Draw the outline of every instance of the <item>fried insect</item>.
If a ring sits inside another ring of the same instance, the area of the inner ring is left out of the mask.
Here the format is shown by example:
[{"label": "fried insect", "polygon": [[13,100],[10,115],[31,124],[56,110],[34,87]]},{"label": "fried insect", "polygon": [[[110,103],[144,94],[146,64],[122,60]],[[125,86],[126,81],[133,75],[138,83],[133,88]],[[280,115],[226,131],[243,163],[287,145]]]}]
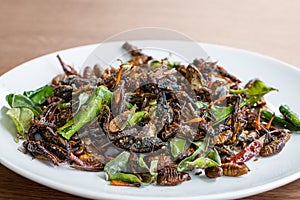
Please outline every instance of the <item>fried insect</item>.
[{"label": "fried insect", "polygon": [[226,142],[230,140],[233,134],[232,130],[226,130],[222,132],[217,136],[215,138],[215,144],[218,145],[222,145],[226,143]]},{"label": "fried insect", "polygon": [[221,166],[223,170],[223,175],[228,176],[241,176],[248,173],[250,171],[248,167],[244,164],[238,165],[240,164],[232,163],[223,163]]},{"label": "fried insect", "polygon": [[63,61],[59,55],[57,55],[57,57],[64,71],[67,76],[72,75],[78,75],[77,71],[74,69],[75,68],[71,66],[63,62]]},{"label": "fried insect", "polygon": [[205,169],[205,175],[209,178],[214,178],[221,177],[223,174],[223,168],[219,166],[215,167],[210,167]]},{"label": "fried insect", "polygon": [[290,137],[290,132],[287,130],[283,130],[282,133],[284,135],[282,135],[277,139],[273,141],[272,141],[268,144],[265,145],[262,149],[259,155],[263,157],[266,157],[275,155],[281,152],[285,146],[285,145],[289,140],[291,136]]},{"label": "fried insect", "polygon": [[122,48],[129,52],[132,56],[132,59],[128,62],[131,63],[134,65],[139,66],[148,63],[148,61],[152,60],[152,57],[150,56],[148,56],[142,53],[142,51],[135,46],[132,45],[127,42],[123,44]]},{"label": "fried insect", "polygon": [[59,164],[61,161],[58,157],[45,148],[44,144],[40,141],[25,141],[23,144],[23,145],[27,152],[29,152],[34,158],[38,158],[38,159],[51,161],[54,165],[59,165]]},{"label": "fried insect", "polygon": [[158,171],[157,183],[158,185],[167,186],[174,186],[186,181],[190,180],[191,178],[188,173],[184,172],[178,172],[176,168],[176,167],[171,166],[167,166]]}]

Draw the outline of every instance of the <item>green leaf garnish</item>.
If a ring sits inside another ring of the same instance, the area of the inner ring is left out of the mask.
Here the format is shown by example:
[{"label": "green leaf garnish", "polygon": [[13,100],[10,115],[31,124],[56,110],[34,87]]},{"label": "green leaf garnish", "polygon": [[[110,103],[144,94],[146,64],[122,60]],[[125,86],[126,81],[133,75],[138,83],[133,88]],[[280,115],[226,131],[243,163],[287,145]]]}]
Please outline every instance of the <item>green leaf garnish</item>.
[{"label": "green leaf garnish", "polygon": [[11,118],[16,126],[17,130],[18,133],[24,138],[30,127],[31,122],[34,118],[34,114],[31,109],[24,107],[22,108],[12,108],[8,110],[6,114]]},{"label": "green leaf garnish", "polygon": [[277,91],[279,90],[265,85],[265,83],[258,79],[255,79],[247,88],[238,90],[230,90],[230,93],[233,94],[240,94],[247,93],[248,99],[248,100],[252,106],[253,105],[258,101],[266,94],[272,91]]}]

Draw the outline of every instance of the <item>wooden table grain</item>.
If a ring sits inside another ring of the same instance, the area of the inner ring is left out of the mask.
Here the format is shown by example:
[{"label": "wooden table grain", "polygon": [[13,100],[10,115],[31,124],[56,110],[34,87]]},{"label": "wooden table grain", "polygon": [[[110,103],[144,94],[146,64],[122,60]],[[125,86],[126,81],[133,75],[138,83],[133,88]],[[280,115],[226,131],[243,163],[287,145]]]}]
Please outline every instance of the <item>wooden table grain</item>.
[{"label": "wooden table grain", "polygon": [[[24,62],[39,56],[55,51],[72,47],[100,42],[109,37],[120,32],[140,27],[160,27],[172,29],[184,33],[197,41],[231,46],[256,51],[279,59],[300,67],[300,59],[299,55],[300,49],[300,17],[299,13],[300,1],[296,0],[246,0],[242,1],[234,0],[195,0],[179,1],[169,0],[133,1],[113,0],[109,1],[95,0],[49,0],[45,1],[35,0],[0,0],[0,75]],[[11,171],[0,164],[0,199],[82,199],[77,197],[51,189],[31,181]],[[248,197],[244,199],[300,199],[300,179],[284,186],[258,195]]]}]

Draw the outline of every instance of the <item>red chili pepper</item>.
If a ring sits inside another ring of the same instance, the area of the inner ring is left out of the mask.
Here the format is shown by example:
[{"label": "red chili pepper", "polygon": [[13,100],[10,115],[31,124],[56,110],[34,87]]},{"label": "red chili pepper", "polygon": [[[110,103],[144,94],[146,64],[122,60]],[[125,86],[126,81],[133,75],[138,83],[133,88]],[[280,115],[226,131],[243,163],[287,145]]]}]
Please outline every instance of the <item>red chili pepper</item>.
[{"label": "red chili pepper", "polygon": [[263,144],[264,136],[252,142],[246,147],[237,154],[235,155],[233,155],[224,159],[223,162],[229,163],[228,162],[239,164],[242,164],[247,161],[254,157],[255,156],[259,154],[263,146]]}]

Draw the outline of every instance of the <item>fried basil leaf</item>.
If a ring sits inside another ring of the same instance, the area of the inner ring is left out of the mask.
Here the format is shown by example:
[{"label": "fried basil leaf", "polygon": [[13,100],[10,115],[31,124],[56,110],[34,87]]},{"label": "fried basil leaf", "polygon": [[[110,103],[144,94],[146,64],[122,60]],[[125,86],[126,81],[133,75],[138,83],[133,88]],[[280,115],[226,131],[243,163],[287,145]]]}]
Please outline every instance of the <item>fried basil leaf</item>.
[{"label": "fried basil leaf", "polygon": [[181,172],[185,171],[190,170],[190,164],[198,155],[204,153],[205,155],[208,150],[209,142],[209,138],[205,138],[202,142],[193,143],[198,147],[191,156],[187,157],[180,162],[177,167],[177,169],[180,173]]},{"label": "fried basil leaf", "polygon": [[130,155],[130,153],[125,151],[120,154],[114,159],[107,163],[104,168],[104,171],[106,175],[106,179],[109,180],[110,180],[111,177],[117,173],[122,172],[126,172],[128,167],[128,163]]},{"label": "fried basil leaf", "polygon": [[54,91],[53,87],[49,86],[50,85],[45,85],[45,86],[33,91],[26,91],[22,94],[25,96],[31,99],[32,102],[36,105],[40,105],[44,103],[48,97],[52,96],[52,95]]},{"label": "fried basil leaf", "polygon": [[109,181],[110,179],[110,181],[114,180],[118,180],[124,182],[131,183],[135,183],[142,184],[141,180],[136,176],[133,174],[131,174],[118,172],[114,174],[110,177]]},{"label": "fried basil leaf", "polygon": [[219,165],[221,165],[221,159],[217,150],[214,148],[214,149],[208,152],[207,157],[212,160],[214,161]]},{"label": "fried basil leaf", "polygon": [[150,173],[150,177],[148,181],[146,182],[142,182],[145,184],[155,183],[157,181],[157,177],[158,173],[157,170],[158,160],[152,160],[150,164],[150,166],[149,168],[147,164],[146,164],[144,160],[144,156],[142,154],[139,158],[138,163],[139,161],[139,166],[142,168],[148,169],[146,170]]},{"label": "fried basil leaf", "polygon": [[[210,110],[211,115],[213,115],[213,117],[215,120],[213,123],[213,125],[216,125],[223,121],[231,115],[234,109],[234,106],[230,105],[231,106],[219,106],[215,105],[211,106],[207,106],[209,105],[203,102],[197,101],[194,105],[199,109],[204,107],[205,108],[209,108]],[[240,106],[241,107],[245,106],[247,104],[247,100],[246,99],[242,99]]]},{"label": "fried basil leaf", "polygon": [[175,158],[181,153],[185,151],[187,149],[186,144],[186,140],[184,139],[177,138],[173,138],[169,140],[171,151],[172,156]]},{"label": "fried basil leaf", "polygon": [[85,109],[81,109],[78,113],[76,113],[72,120],[69,120],[64,126],[59,128],[58,131],[64,138],[69,139],[81,128],[96,117],[100,112],[103,106],[103,105],[108,104],[110,103],[113,95],[111,91],[110,91],[104,86],[101,86],[97,87],[94,93],[86,105]]},{"label": "fried basil leaf", "polygon": [[18,133],[24,138],[30,127],[31,122],[34,118],[34,114],[31,109],[24,107],[22,108],[12,108],[8,110],[6,114],[11,118],[16,126],[17,130]]},{"label": "fried basil leaf", "polygon": [[201,157],[199,158],[198,158],[193,161],[187,161],[185,167],[185,171],[188,170],[200,169],[204,169],[208,167],[214,167],[219,166],[219,164],[213,160],[207,157]]},{"label": "fried basil leaf", "polygon": [[248,87],[243,89],[237,90],[230,90],[230,93],[233,94],[241,94],[246,93],[248,97],[247,99],[250,104],[253,105],[258,101],[266,94],[272,91],[278,91],[278,89],[273,88],[266,85],[265,84],[265,83],[258,79],[255,79],[255,80],[251,82]]}]

